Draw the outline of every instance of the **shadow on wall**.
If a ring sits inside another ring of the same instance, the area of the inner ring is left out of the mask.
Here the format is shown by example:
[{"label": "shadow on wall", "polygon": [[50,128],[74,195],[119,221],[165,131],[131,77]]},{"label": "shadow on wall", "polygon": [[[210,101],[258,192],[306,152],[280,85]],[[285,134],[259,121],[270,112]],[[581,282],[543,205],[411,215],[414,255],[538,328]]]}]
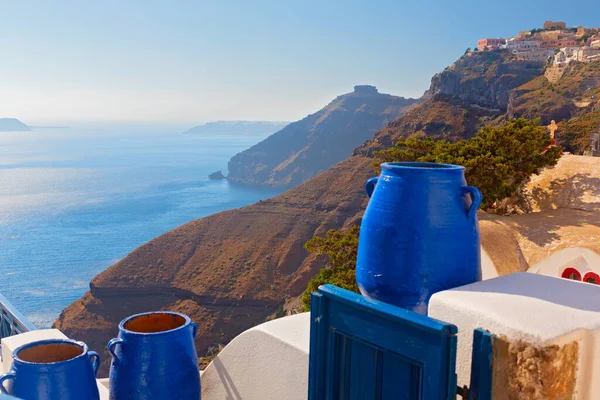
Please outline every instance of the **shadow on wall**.
[{"label": "shadow on wall", "polygon": [[[591,212],[579,210],[560,209],[552,210],[515,217],[508,221],[517,231],[521,235],[539,247],[544,247],[554,242],[558,242],[564,239],[559,232],[560,228],[573,227],[578,227],[582,228],[586,225],[593,225],[600,226],[600,215]],[[581,236],[585,236],[585,232],[582,229]]]},{"label": "shadow on wall", "polygon": [[242,400],[241,395],[237,389],[233,380],[227,371],[227,368],[223,364],[220,358],[216,357],[213,361],[214,366],[225,389],[227,393],[226,396],[227,396],[225,400]]},{"label": "shadow on wall", "polygon": [[536,186],[525,196],[521,200],[519,207],[526,213],[549,209],[564,208],[578,209],[588,211],[596,211],[600,212],[600,178],[594,177],[587,173],[578,173],[568,178],[562,178],[553,180],[547,188]]}]

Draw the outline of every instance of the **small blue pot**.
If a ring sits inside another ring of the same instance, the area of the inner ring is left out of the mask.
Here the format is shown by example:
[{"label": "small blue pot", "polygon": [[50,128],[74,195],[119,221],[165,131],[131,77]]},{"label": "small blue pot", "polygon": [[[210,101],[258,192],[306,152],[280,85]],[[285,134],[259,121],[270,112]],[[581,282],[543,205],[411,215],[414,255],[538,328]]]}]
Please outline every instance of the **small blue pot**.
[{"label": "small blue pot", "polygon": [[113,358],[110,369],[109,382],[110,400],[145,400],[149,399],[194,400],[200,399],[200,379],[197,354],[194,342],[198,327],[186,315],[173,312],[152,312],[130,316],[119,323],[119,337],[108,342],[108,349]]},{"label": "small blue pot", "polygon": [[356,270],[357,285],[364,296],[376,299],[426,315],[429,298],[437,292],[481,280],[480,253],[480,238],[476,213],[482,200],[481,192],[477,188],[467,185],[464,176],[464,167],[457,165],[411,162],[382,163],[380,176],[369,180],[365,187],[370,200],[361,223]]},{"label": "small blue pot", "polygon": [[[30,343],[17,348],[13,353],[13,363],[11,371],[0,378],[0,391],[27,400],[80,400],[84,399],[99,400],[99,393],[95,377],[100,363],[100,358],[96,352],[89,351],[86,344],[72,340],[64,339],[49,339]],[[7,390],[4,386],[5,380],[9,386]]]}]

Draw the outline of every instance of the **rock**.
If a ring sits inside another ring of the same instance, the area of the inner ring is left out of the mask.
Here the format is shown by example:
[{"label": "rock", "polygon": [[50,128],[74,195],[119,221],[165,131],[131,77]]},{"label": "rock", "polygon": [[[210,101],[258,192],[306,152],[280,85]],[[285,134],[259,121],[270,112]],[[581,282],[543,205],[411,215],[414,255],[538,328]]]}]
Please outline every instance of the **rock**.
[{"label": "rock", "polygon": [[221,170],[216,171],[208,175],[208,178],[211,180],[222,180],[226,179]]},{"label": "rock", "polygon": [[442,94],[462,101],[468,104],[475,104],[482,107],[497,109],[503,112],[508,108],[510,91],[543,74],[544,63],[528,63],[515,61],[509,51],[494,51],[492,52],[479,52],[464,56],[442,72],[433,76],[430,90],[432,94]]},{"label": "rock", "polygon": [[369,139],[389,122],[403,114],[418,101],[379,93],[374,86],[356,85],[352,93],[339,96],[321,110],[287,126],[251,148],[234,156],[228,164],[228,180],[246,184],[291,187],[297,186],[347,158],[357,146]]}]

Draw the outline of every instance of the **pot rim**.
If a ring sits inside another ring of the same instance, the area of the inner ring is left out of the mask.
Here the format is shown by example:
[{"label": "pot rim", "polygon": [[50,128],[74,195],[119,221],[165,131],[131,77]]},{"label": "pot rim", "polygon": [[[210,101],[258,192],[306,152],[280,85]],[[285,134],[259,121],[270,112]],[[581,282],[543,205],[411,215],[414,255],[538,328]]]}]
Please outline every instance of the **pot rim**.
[{"label": "pot rim", "polygon": [[466,170],[464,166],[431,162],[387,162],[381,164],[381,168],[387,170],[400,169],[423,170],[427,170],[450,171],[452,170],[457,171],[461,171]]},{"label": "pot rim", "polygon": [[[20,346],[13,351],[13,362],[16,362],[22,365],[35,366],[49,366],[64,365],[75,361],[85,356],[88,356],[89,349],[86,343],[70,339],[46,339],[32,342]],[[19,357],[19,353],[23,350],[40,345],[45,345],[48,344],[68,344],[77,346],[83,349],[82,353],[68,360],[55,362],[43,363],[33,362],[24,360]]]},{"label": "pot rim", "polygon": [[[132,315],[122,320],[119,324],[119,330],[128,334],[134,335],[151,336],[156,336],[165,334],[177,331],[186,328],[192,322],[190,317],[184,314],[176,312],[168,311],[152,311]],[[184,324],[178,327],[169,330],[157,332],[138,332],[127,329],[125,326],[128,322],[135,318],[154,314],[163,314],[174,315],[179,316],[184,318],[185,322]]]}]

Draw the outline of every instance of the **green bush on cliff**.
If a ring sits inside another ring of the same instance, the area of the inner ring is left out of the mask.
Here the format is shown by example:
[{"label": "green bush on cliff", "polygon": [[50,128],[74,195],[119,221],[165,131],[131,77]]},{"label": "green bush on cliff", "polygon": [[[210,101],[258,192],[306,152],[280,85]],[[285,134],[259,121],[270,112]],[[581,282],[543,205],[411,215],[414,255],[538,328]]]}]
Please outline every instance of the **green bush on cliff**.
[{"label": "green bush on cliff", "polygon": [[310,310],[310,299],[311,293],[317,290],[320,285],[329,283],[358,293],[359,292],[355,277],[355,268],[358,245],[359,226],[353,226],[348,231],[344,232],[337,230],[329,230],[324,238],[317,235],[305,244],[305,248],[311,253],[318,256],[328,256],[328,263],[327,267],[321,269],[318,275],[311,280],[302,295],[302,303],[306,311]]},{"label": "green bush on cliff", "polygon": [[[375,153],[381,162],[408,161],[419,161],[458,164],[466,167],[465,174],[467,181],[470,185],[479,187],[483,195],[483,207],[489,207],[497,201],[511,196],[524,181],[544,167],[556,165],[562,149],[558,147],[549,148],[550,138],[545,127],[538,126],[539,120],[516,119],[503,126],[497,127],[485,127],[473,138],[452,143],[444,140],[435,141],[430,137],[412,136],[397,143],[395,147]],[[359,234],[359,227],[355,226],[345,232],[334,230],[328,231],[325,238],[314,236],[304,247],[314,255],[326,255],[329,259],[328,265],[319,272],[309,283],[302,296],[302,303],[307,312],[310,308],[310,294],[318,289],[320,285],[329,283],[358,293],[355,277],[355,271]]]},{"label": "green bush on cliff", "polygon": [[421,138],[412,137],[399,141],[394,147],[375,153],[381,162],[410,161],[433,162],[466,166],[465,175],[468,184],[479,188],[483,195],[482,209],[492,207],[496,202],[511,196],[533,174],[538,174],[541,168],[556,165],[562,151],[560,147],[547,148],[551,142],[547,129],[539,125],[539,120],[516,119],[501,127],[485,127],[473,138],[452,143],[445,140],[434,141],[431,137]]}]

